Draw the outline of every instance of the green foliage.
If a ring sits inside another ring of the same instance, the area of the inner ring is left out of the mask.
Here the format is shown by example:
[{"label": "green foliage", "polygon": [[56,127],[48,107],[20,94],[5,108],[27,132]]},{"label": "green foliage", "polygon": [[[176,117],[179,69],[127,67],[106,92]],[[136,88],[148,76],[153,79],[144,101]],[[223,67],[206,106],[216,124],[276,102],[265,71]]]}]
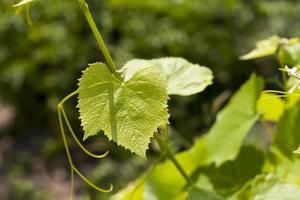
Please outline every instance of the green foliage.
[{"label": "green foliage", "polygon": [[210,200],[225,200],[224,198],[213,192],[202,189],[201,188],[193,187],[188,193],[188,198],[187,196],[186,200],[197,200],[201,199]]},{"label": "green foliage", "polygon": [[272,55],[276,52],[277,48],[280,43],[280,38],[277,36],[273,36],[271,37],[260,41],[256,43],[256,48],[250,52],[240,57],[242,60],[254,59],[267,56]]},{"label": "green foliage", "polygon": [[277,130],[276,134],[274,138],[273,145],[277,147],[281,153],[283,153],[286,157],[290,157],[294,156],[290,153],[294,150],[297,149],[300,139],[300,135],[296,134],[299,130],[300,112],[300,108],[298,107],[294,107],[287,109],[281,118],[277,125]]},{"label": "green foliage", "polygon": [[[175,157],[186,173],[195,182],[187,183],[173,161],[165,161],[140,177],[121,192],[117,193],[113,198],[118,199],[228,199],[299,199],[299,170],[300,161],[297,154],[292,154],[299,144],[298,130],[299,110],[297,100],[290,102],[290,96],[286,99],[265,93],[260,97],[265,81],[260,77],[253,74],[217,116],[215,123],[209,131],[192,145],[188,150],[178,153]],[[216,67],[218,86],[227,87],[234,74],[245,75],[243,70],[224,70],[225,67],[237,66],[236,56],[251,39],[243,39],[240,29],[252,30],[248,34],[263,29],[285,34],[298,24],[298,19],[292,27],[277,18],[275,13],[287,13],[288,19],[300,12],[290,12],[292,6],[297,11],[298,6],[288,2],[281,2],[279,6],[273,6],[274,2],[260,1],[199,1],[174,1],[168,0],[161,3],[135,0],[110,0],[103,4],[105,8],[94,7],[98,12],[106,34],[112,46],[119,65],[132,57],[155,57],[167,54],[183,56],[195,62],[204,58],[203,63]],[[79,107],[85,139],[102,131],[105,135],[119,144],[144,157],[152,135],[159,127],[159,133],[168,122],[167,104],[168,94],[189,95],[200,92],[211,83],[212,75],[210,70],[188,62],[180,58],[164,58],[148,60],[130,60],[122,70],[124,81],[120,78],[109,60],[110,71],[104,63],[91,64],[84,72],[77,91],[71,94],[79,94]],[[98,54],[87,48],[86,36],[78,26],[77,14],[71,12],[77,8],[71,3],[57,1],[60,9],[45,9],[48,15],[56,18],[60,11],[64,17],[52,24],[47,17],[47,26],[38,23],[28,35],[28,39],[38,47],[28,52],[28,44],[15,48],[11,52],[23,52],[21,57],[15,58],[16,53],[7,54],[9,47],[0,47],[0,61],[4,61],[0,72],[1,89],[10,97],[11,89],[21,93],[29,87],[36,87],[34,92],[38,97],[46,94],[47,102],[43,103],[50,107],[57,103],[57,87],[62,92],[77,76],[78,69],[87,63],[87,55],[92,55],[89,59],[98,59]],[[245,55],[240,59],[253,59],[271,55],[275,55],[281,67],[286,64],[300,66],[299,42],[297,38],[288,39],[274,36],[257,43],[257,48]],[[26,29],[19,21],[9,17],[13,25],[0,26],[5,32],[1,37],[7,39],[11,32],[18,31],[19,38],[7,44],[18,44],[24,40]],[[211,123],[209,118],[210,108],[198,96],[194,96],[196,102],[205,108],[205,112],[192,108],[200,117],[194,118],[197,124],[208,121],[206,125]],[[265,146],[265,150],[246,146],[249,132],[254,133],[255,140],[262,139]],[[285,90],[291,85],[295,85],[292,79],[286,80],[283,72],[283,83],[279,85]],[[28,17],[30,1],[23,0],[15,6],[26,5]],[[19,101],[35,103],[27,93]],[[42,12],[37,9],[32,11],[36,19],[41,20]],[[75,21],[71,29],[60,21],[66,22]],[[264,21],[274,25],[274,30],[266,28]],[[254,37],[268,34],[264,30]],[[60,118],[63,113],[61,102],[59,109]],[[69,73],[59,71],[62,65]],[[187,117],[183,125],[189,126]],[[76,33],[81,33],[82,37],[76,38]],[[67,155],[70,159],[69,150],[66,144]],[[72,171],[76,170],[71,159]],[[71,132],[67,118],[64,119]],[[286,90],[280,94],[285,97]],[[187,99],[183,99],[177,101],[182,103]],[[42,82],[40,75],[43,70]],[[33,78],[26,75],[34,74]],[[274,124],[268,124],[269,119]],[[74,171],[82,177],[79,171]],[[170,140],[164,138],[165,143]]]},{"label": "green foliage", "polygon": [[237,195],[235,199],[242,200],[246,199],[265,200],[296,200],[300,198],[300,189],[297,185],[292,183],[288,183],[282,180],[278,177],[271,174],[261,174],[263,175],[259,175],[253,180],[252,180],[248,187],[241,193]]},{"label": "green foliage", "polygon": [[284,101],[281,98],[274,94],[263,93],[257,102],[256,108],[258,113],[260,113],[263,120],[272,121],[278,121],[279,119],[282,115],[284,111],[286,105]]},{"label": "green foliage", "polygon": [[212,84],[213,76],[211,70],[205,67],[202,67],[196,64],[193,64],[182,58],[166,57],[167,58],[151,59],[152,60],[134,59],[129,61],[124,65],[123,69],[127,70],[127,75],[132,76],[129,74],[134,74],[136,70],[137,70],[141,67],[145,67],[149,66],[154,67],[160,70],[160,71],[167,83],[168,91],[168,95],[179,95],[186,96],[190,95],[195,94],[204,90],[208,85]]},{"label": "green foliage", "polygon": [[96,134],[102,130],[109,139],[114,141],[118,144],[145,158],[149,143],[151,138],[158,127],[168,123],[167,102],[168,97],[167,94],[166,85],[159,72],[152,68],[141,68],[128,78],[126,70],[124,73],[125,80],[123,82],[114,77],[110,72],[105,64],[101,63],[96,63],[90,65],[83,73],[82,77],[79,82],[79,90],[78,88],[79,98],[78,105],[83,128],[85,132],[84,139]]},{"label": "green foliage", "polygon": [[219,113],[216,119],[216,123],[214,125],[206,135],[205,146],[205,157],[203,162],[206,164],[214,163],[218,166],[226,161],[235,159],[238,154],[243,141],[246,135],[258,118],[258,114],[256,111],[256,102],[263,88],[264,83],[262,78],[252,75],[250,79],[242,86],[238,93],[233,96],[226,108]]},{"label": "green foliage", "polygon": [[[253,124],[257,120],[258,116],[255,110],[255,104],[263,86],[263,80],[255,75],[252,75],[250,79],[241,87],[221,113],[229,113],[234,116],[228,117],[228,116],[216,121],[215,127],[218,127],[219,131],[217,133],[216,128],[211,128],[216,130],[214,134],[210,131],[203,137],[196,141],[192,148],[187,151],[178,154],[176,157],[179,162],[187,173],[197,175],[199,178],[200,187],[204,186],[201,182],[202,176],[198,175],[204,174],[211,182],[214,188],[218,188],[228,195],[241,187],[243,183],[252,178],[255,174],[259,172],[263,161],[263,157],[261,153],[253,148],[245,148],[240,152],[241,145],[246,135]],[[183,178],[170,161],[166,162],[157,166],[150,174],[146,181],[138,190],[140,192],[134,192],[135,188],[131,184],[131,189],[128,188],[117,198],[122,199],[131,195],[135,199],[152,198],[163,199],[171,199],[180,194],[181,189],[185,186],[185,182]],[[237,124],[243,128],[232,127],[227,124],[232,124],[237,125],[235,121],[240,122]],[[215,162],[219,164],[225,163],[217,168],[210,164]],[[242,97],[246,100],[243,104],[237,103]],[[210,143],[219,143],[219,147],[208,145]],[[231,152],[231,158],[225,156],[229,154],[221,154],[224,152]],[[206,166],[205,170],[196,170],[201,166]],[[221,155],[220,157],[214,153],[212,147]],[[243,117],[247,120],[240,121]],[[234,130],[237,130],[234,135],[232,135]],[[256,159],[256,162],[248,158]],[[132,184],[137,185],[138,181]],[[228,180],[229,176],[233,180]],[[230,185],[225,181],[230,181]],[[229,143],[228,136],[231,139]],[[238,176],[231,177],[234,174]],[[237,114],[237,118],[233,117]],[[222,180],[217,178],[225,178]],[[243,173],[243,176],[239,176]]]}]

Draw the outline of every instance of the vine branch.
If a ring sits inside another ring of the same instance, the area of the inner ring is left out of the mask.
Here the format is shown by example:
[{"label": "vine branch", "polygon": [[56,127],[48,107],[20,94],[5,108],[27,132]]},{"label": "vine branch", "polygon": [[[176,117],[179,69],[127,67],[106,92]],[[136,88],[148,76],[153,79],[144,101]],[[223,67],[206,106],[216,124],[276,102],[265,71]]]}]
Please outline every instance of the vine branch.
[{"label": "vine branch", "polygon": [[122,80],[121,76],[117,73],[116,68],[116,66],[109,52],[101,35],[93,18],[89,9],[88,4],[84,1],[86,0],[79,0],[80,5],[81,9],[84,14],[91,29],[97,41],[98,45],[104,56],[106,60],[110,71],[114,76],[122,81]]},{"label": "vine branch", "polygon": [[174,155],[170,150],[168,146],[161,137],[158,133],[159,132],[155,132],[154,135],[155,140],[156,140],[159,145],[162,152],[165,152],[166,155],[174,165],[186,181],[188,186],[189,185],[192,183],[191,180],[180,164],[177,160]]}]

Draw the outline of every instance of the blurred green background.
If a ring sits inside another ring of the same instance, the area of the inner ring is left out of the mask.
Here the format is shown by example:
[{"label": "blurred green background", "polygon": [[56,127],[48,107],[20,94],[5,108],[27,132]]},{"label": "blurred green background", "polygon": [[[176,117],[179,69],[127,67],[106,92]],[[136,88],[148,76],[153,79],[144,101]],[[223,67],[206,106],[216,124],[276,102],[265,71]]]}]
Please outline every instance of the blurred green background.
[{"label": "blurred green background", "polygon": [[[69,199],[69,173],[67,160],[59,131],[56,108],[57,103],[65,96],[77,88],[77,80],[88,63],[104,60],[76,0],[50,0],[36,1],[30,6],[33,24],[30,28],[26,23],[23,14],[16,15],[12,6],[16,1],[0,0],[0,178],[0,199],[18,200],[29,199],[35,200],[52,199]],[[194,139],[204,133],[213,122],[216,113],[253,70],[267,77],[277,76],[276,62],[272,57],[253,61],[239,61],[238,57],[254,47],[256,41],[276,34],[283,37],[300,36],[300,3],[296,0],[164,0],[157,1],[147,0],[87,0],[95,19],[116,63],[120,67],[130,58],[153,58],[167,56],[176,56],[183,57],[190,61],[211,68],[215,77],[213,85],[208,87],[203,93],[187,97],[172,96],[169,102],[171,116],[170,120],[172,127],[172,146],[175,151],[186,149],[192,144]],[[76,165],[95,182],[102,186],[113,183],[116,191],[121,188],[147,168],[158,158],[159,152],[158,147],[152,145],[146,161],[107,141],[104,136],[96,136],[84,143],[91,151],[102,152],[109,149],[111,152],[108,157],[99,161],[89,158],[81,152],[73,141],[69,140]],[[103,199],[110,195],[98,193],[87,187],[81,180],[76,178],[76,195],[81,199]],[[78,136],[82,137],[74,98],[66,107]]]}]

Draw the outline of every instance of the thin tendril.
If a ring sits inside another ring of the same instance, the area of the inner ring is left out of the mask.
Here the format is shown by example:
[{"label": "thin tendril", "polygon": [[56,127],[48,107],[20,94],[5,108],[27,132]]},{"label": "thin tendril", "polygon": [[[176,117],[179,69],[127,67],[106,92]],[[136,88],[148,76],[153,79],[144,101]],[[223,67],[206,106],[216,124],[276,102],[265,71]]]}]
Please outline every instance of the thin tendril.
[{"label": "thin tendril", "polygon": [[269,93],[282,94],[287,94],[287,92],[275,90],[266,90],[261,93]]},{"label": "thin tendril", "polygon": [[81,148],[85,152],[89,155],[97,158],[106,156],[108,152],[102,155],[97,155],[93,154],[86,149],[79,141],[74,132],[70,124],[66,114],[63,108],[63,103],[73,96],[78,92],[76,91],[66,96],[57,106],[58,110],[59,126],[60,124],[61,133],[66,152],[70,167],[71,181],[70,188],[71,196],[71,200],[73,200],[74,188],[74,170],[82,180],[87,184],[96,190],[102,192],[111,192],[113,188],[112,184],[111,183],[108,189],[104,189],[97,186],[90,181],[82,174],[80,172],[74,165],[72,160],[67,141],[64,128],[62,117],[62,114],[68,127],[74,138],[77,143]]},{"label": "thin tendril", "polygon": [[263,92],[263,93],[267,93],[278,94],[282,94],[286,96],[290,95],[295,96],[300,96],[300,94],[298,93],[290,93],[282,91],[272,90],[266,90],[264,91]]},{"label": "thin tendril", "polygon": [[106,193],[110,192],[113,190],[113,186],[111,183],[108,189],[104,189],[97,186],[90,181],[82,174],[80,172],[75,166],[72,166],[73,169],[79,176],[83,181],[95,189],[95,190]]},{"label": "thin tendril", "polygon": [[85,153],[94,158],[101,159],[99,158],[103,158],[110,152],[108,151],[107,151],[103,154],[94,154],[92,153],[83,146],[77,137],[72,128],[69,121],[65,111],[63,107],[63,105],[61,105],[61,110],[66,123],[68,128],[72,135],[74,139],[78,145]]},{"label": "thin tendril", "polygon": [[64,144],[67,155],[67,156],[69,163],[71,172],[70,174],[71,178],[70,191],[71,195],[69,196],[71,196],[71,200],[73,200],[73,194],[74,178],[73,167],[72,167],[73,165],[69,150],[69,148],[68,148],[66,139],[63,126],[62,117],[60,107],[58,104],[58,111],[59,123],[61,131],[61,133]]},{"label": "thin tendril", "polygon": [[74,196],[73,198],[74,190],[74,171],[72,167],[70,167],[71,182],[70,185],[71,199],[72,200],[73,200]]}]

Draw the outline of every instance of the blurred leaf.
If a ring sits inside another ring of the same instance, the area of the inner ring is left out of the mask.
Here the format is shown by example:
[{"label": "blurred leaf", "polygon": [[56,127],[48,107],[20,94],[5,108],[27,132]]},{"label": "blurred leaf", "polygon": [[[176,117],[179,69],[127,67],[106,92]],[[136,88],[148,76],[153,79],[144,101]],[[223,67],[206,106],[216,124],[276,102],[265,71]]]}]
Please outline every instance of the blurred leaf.
[{"label": "blurred leaf", "polygon": [[256,44],[256,48],[248,53],[240,57],[241,60],[246,60],[258,58],[267,56],[272,55],[275,53],[280,43],[280,38],[276,35],[260,41],[259,40]]},{"label": "blurred leaf", "polygon": [[13,5],[13,7],[17,7],[25,5],[30,3],[34,1],[35,0],[23,0],[17,4]]},{"label": "blurred leaf", "polygon": [[290,108],[286,110],[285,111],[283,115],[280,119],[277,125],[277,130],[272,145],[276,147],[282,153],[287,157],[290,158],[293,156],[292,152],[298,147],[300,139],[299,129],[300,113],[300,108],[299,106],[295,106]]},{"label": "blurred leaf", "polygon": [[282,114],[283,114],[285,107],[285,103],[281,98],[274,94],[262,93],[257,102],[256,108],[257,110],[257,112],[261,113],[263,119],[266,120],[274,121],[278,121]]},{"label": "blurred leaf", "polygon": [[205,151],[205,158],[202,163],[205,164],[216,163],[217,167],[228,160],[233,160],[238,154],[243,141],[248,132],[258,118],[255,107],[256,107],[256,102],[263,88],[264,83],[263,79],[253,74],[250,78],[239,90],[231,99],[227,105],[217,116],[215,123],[205,137],[204,147]]},{"label": "blurred leaf", "polygon": [[197,64],[193,64],[182,58],[170,57],[166,57],[162,58],[148,60],[140,59],[134,59],[129,61],[125,64],[123,68],[129,73],[125,74],[129,76],[124,79],[129,79],[135,72],[137,70],[141,67],[149,67],[149,66],[157,68],[160,70],[167,83],[168,89],[168,95],[179,95],[186,96],[190,95],[195,94],[204,90],[208,85],[212,84],[213,75],[210,69],[206,67],[203,67]]},{"label": "blurred leaf", "polygon": [[190,191],[188,192],[188,196],[186,200],[201,200],[199,199],[208,200],[225,200],[225,199],[216,193],[211,191],[206,190],[196,187],[192,187]]},{"label": "blurred leaf", "polygon": [[262,152],[251,146],[244,146],[241,150],[237,158],[233,161],[228,161],[219,167],[218,168],[214,166],[210,166],[200,171],[200,173],[204,173],[210,180],[213,186],[214,190],[223,195],[227,196],[235,192],[241,188],[245,183],[255,177],[256,174],[260,173],[264,162],[264,156]]},{"label": "blurred leaf", "polygon": [[123,82],[115,78],[110,72],[105,64],[101,63],[90,64],[83,74],[79,82],[79,87],[78,91],[79,97],[78,105],[83,128],[85,132],[84,139],[96,134],[102,130],[109,139],[114,141],[118,144],[145,158],[147,149],[154,132],[161,125],[168,123],[167,101],[168,97],[165,83],[158,71],[152,68],[146,68],[137,70],[131,78]]},{"label": "blurred leaf", "polygon": [[298,145],[298,148],[294,151],[293,152],[293,153],[300,154],[300,145]]},{"label": "blurred leaf", "polygon": [[251,181],[249,186],[241,192],[234,198],[231,199],[243,200],[245,199],[262,200],[296,200],[300,199],[300,187],[295,184],[282,181],[280,178],[271,174],[267,174],[265,175],[263,174],[258,176],[252,181]]},{"label": "blurred leaf", "polygon": [[[185,179],[182,176],[172,162],[168,160],[155,167],[153,171],[149,175],[146,181],[137,188],[136,186],[140,183],[139,178],[131,184],[116,194],[112,200],[123,199],[121,200],[133,199],[137,200],[148,199],[157,199],[166,200],[173,199],[179,195],[186,196],[183,194],[181,194],[182,190],[186,183]],[[193,151],[185,151],[180,153],[176,155],[176,158],[181,165],[184,169],[187,174],[189,175],[198,167],[199,159],[201,159],[201,152],[199,149],[196,153],[193,148]],[[200,148],[200,145],[197,146]],[[198,153],[200,154],[193,154]]]},{"label": "blurred leaf", "polygon": [[296,43],[288,44],[284,45],[280,48],[279,55],[279,59],[281,63],[282,66],[286,64],[288,65],[295,66],[300,64],[300,43],[298,42]]}]

